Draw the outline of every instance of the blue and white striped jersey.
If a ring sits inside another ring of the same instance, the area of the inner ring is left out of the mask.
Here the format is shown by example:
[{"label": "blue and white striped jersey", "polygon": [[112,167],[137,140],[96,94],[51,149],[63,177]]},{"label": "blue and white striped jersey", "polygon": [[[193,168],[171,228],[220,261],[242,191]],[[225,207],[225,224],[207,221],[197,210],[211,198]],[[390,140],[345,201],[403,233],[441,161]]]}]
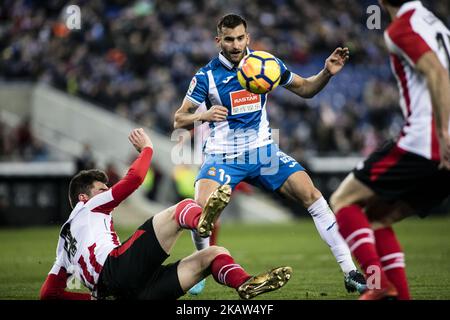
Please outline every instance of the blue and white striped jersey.
[{"label": "blue and white striped jersey", "polygon": [[[253,94],[242,88],[237,78],[237,68],[221,53],[197,72],[191,82],[185,98],[198,106],[204,103],[207,109],[215,105],[222,105],[228,109],[228,115],[227,120],[220,122],[210,122],[211,131],[204,147],[204,152],[208,154],[223,153],[229,155],[235,154],[254,149],[269,144],[273,142],[267,114],[266,106],[268,94]],[[286,67],[284,63],[280,60],[282,78],[279,85],[285,86],[291,83],[293,79],[293,75]]]}]

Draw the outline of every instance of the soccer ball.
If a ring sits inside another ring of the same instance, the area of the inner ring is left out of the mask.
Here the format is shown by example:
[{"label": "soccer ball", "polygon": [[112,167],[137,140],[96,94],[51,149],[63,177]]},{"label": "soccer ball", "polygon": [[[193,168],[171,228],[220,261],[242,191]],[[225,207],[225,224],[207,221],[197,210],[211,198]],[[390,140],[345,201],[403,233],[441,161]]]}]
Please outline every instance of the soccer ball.
[{"label": "soccer ball", "polygon": [[280,81],[281,75],[281,69],[278,60],[272,55],[264,51],[254,51],[244,57],[239,64],[237,74],[238,80],[242,87],[251,92],[257,94],[264,94],[269,92],[277,87]]}]

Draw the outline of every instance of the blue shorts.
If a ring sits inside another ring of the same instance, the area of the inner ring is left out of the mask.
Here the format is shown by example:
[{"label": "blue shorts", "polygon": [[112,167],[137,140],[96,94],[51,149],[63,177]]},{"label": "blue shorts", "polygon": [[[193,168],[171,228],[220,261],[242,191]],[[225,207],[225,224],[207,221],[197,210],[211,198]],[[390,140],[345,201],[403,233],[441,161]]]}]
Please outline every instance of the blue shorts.
[{"label": "blue shorts", "polygon": [[207,156],[195,180],[208,179],[216,181],[221,185],[228,184],[234,189],[237,184],[244,181],[256,186],[259,186],[269,191],[274,191],[280,188],[290,175],[296,172],[305,170],[296,160],[279,150],[277,144],[269,144],[269,145],[231,156],[223,154],[211,154]]}]

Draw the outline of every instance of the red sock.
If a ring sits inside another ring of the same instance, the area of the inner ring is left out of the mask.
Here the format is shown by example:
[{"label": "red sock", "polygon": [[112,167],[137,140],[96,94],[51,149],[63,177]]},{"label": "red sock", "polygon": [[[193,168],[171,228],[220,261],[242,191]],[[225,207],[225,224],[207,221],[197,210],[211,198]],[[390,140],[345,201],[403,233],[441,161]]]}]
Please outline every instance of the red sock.
[{"label": "red sock", "polygon": [[[368,280],[374,273],[374,269],[368,267],[374,266],[377,267],[380,273],[380,284],[382,288],[385,288],[389,282],[387,277],[382,269],[382,265],[375,246],[375,241],[371,227],[369,222],[361,207],[357,205],[350,205],[339,210],[336,215],[336,219],[338,224],[340,233],[346,241],[352,253],[360,265]],[[371,281],[368,281],[368,285],[370,288]]]},{"label": "red sock", "polygon": [[393,230],[391,227],[376,230],[374,234],[376,241],[376,245],[377,251],[383,266],[383,269],[388,278],[396,288],[399,294],[397,299],[404,300],[409,300],[410,296],[405,269],[404,253],[403,253],[399,243]]},{"label": "red sock", "polygon": [[192,199],[186,199],[180,202],[179,202],[175,210],[175,218],[178,223],[182,228],[191,229],[196,229],[200,216],[202,212],[202,208]]},{"label": "red sock", "polygon": [[244,269],[239,265],[235,263],[233,258],[227,254],[221,254],[216,256],[211,265],[211,272],[215,280],[219,283],[236,289],[247,280],[252,276],[246,273]]}]

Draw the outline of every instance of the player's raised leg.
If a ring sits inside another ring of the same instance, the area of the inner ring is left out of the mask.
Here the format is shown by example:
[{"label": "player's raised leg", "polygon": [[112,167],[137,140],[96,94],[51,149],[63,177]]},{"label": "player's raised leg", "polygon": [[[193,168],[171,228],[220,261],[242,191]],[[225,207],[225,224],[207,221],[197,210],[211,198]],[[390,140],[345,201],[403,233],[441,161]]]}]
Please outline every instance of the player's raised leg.
[{"label": "player's raised leg", "polygon": [[184,228],[195,228],[188,225],[195,226],[202,209],[193,199],[185,199],[177,204],[164,210],[153,217],[153,225],[156,237],[164,251],[169,254]]},{"label": "player's raised leg", "polygon": [[[211,194],[220,186],[219,182],[215,181],[211,179],[199,179],[195,184],[195,201],[203,208]],[[202,237],[198,233],[196,229],[191,232],[192,239],[197,250],[201,250],[209,247],[209,238]]]},{"label": "player's raised leg", "polygon": [[[362,209],[375,196],[371,189],[370,189],[356,179],[352,172],[341,184],[332,196],[330,203],[335,211],[340,233],[344,238],[367,278],[371,277],[375,271],[379,276],[379,288],[371,288],[364,298],[382,299],[397,296],[397,291],[391,283],[383,270],[383,267],[375,245],[375,238],[369,220]],[[369,282],[368,287],[372,286]],[[370,298],[366,296],[370,294]]]},{"label": "player's raised leg", "polygon": [[212,246],[208,248],[197,252],[180,261],[177,272],[181,287],[185,292],[197,282],[211,274],[218,283],[235,289],[242,299],[250,299],[260,294],[278,289],[285,285],[291,277],[292,269],[288,266],[275,268],[269,271],[256,276],[252,276],[245,271],[233,258],[225,247]]},{"label": "player's raised leg", "polygon": [[290,175],[288,179],[285,181],[280,189],[280,193],[294,200],[299,202],[306,208],[312,217],[316,227],[321,237],[329,246],[332,252],[345,275],[345,285],[348,291],[355,291],[362,292],[366,290],[365,281],[364,277],[358,272],[356,267],[353,262],[349,248],[339,232],[335,216],[320,192],[314,185],[307,173],[303,171],[299,171]]},{"label": "player's raised leg", "polygon": [[[191,229],[191,233],[192,239],[197,250],[205,249],[209,247],[209,237],[204,235],[209,235],[213,228],[215,221],[229,201],[229,196],[231,192],[228,187],[221,187],[219,183],[210,179],[200,179],[196,184],[196,201],[188,199],[180,203],[177,209],[176,218],[181,227]],[[189,293],[193,295],[197,295],[201,293],[205,286],[205,279],[201,281],[189,289]],[[201,236],[198,231],[200,226],[203,233]],[[203,206],[206,210],[202,210]]]},{"label": "player's raised leg", "polygon": [[[209,196],[204,203],[202,213],[200,217],[198,222],[197,231],[200,236],[205,238],[210,236],[214,227],[214,223],[229,202],[231,195],[231,187],[226,184],[217,187]],[[202,180],[198,182],[200,184]],[[200,199],[203,197],[199,197]]]},{"label": "player's raised leg", "polygon": [[213,227],[214,219],[220,213],[218,209],[223,209],[228,202],[230,193],[222,194],[223,190],[229,190],[229,186],[219,186],[211,195],[206,202],[206,205],[210,208],[217,209],[216,211],[212,212],[213,210],[206,210],[207,214],[204,214],[205,210],[195,201],[191,199],[186,199],[180,202],[176,205],[166,209],[154,216],[153,221],[156,237],[165,251],[169,253],[181,233],[182,229],[198,230],[201,222],[202,221],[208,221]]}]

